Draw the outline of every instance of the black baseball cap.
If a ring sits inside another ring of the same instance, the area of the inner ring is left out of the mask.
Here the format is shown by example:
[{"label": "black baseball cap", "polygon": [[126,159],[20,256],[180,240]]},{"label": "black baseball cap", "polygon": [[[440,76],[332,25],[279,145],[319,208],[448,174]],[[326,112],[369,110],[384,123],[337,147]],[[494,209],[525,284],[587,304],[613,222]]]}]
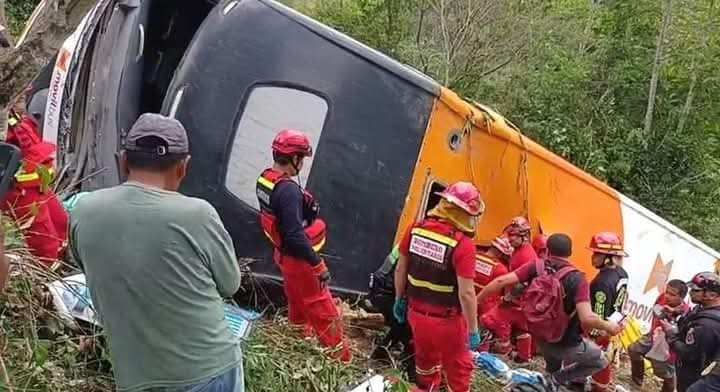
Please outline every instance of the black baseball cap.
[{"label": "black baseball cap", "polygon": [[[182,124],[177,120],[160,114],[152,113],[146,113],[141,115],[131,128],[126,137],[124,148],[128,151],[150,153],[162,156],[169,154],[189,154],[189,144],[186,130]],[[153,137],[159,139],[161,143],[154,145],[148,145],[142,142],[142,138]]]}]

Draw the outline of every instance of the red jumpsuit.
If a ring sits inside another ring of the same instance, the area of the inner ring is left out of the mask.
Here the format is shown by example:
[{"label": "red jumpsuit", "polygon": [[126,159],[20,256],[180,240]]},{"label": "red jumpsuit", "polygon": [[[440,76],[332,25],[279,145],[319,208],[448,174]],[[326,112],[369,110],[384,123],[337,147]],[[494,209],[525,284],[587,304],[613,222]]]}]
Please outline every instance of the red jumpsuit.
[{"label": "red jumpsuit", "polygon": [[[272,195],[278,184],[287,181],[297,185],[285,174],[267,168],[259,178],[257,185],[257,193],[261,211],[261,225],[264,232],[274,247],[274,260],[279,267],[283,277],[284,289],[288,302],[288,318],[290,323],[302,327],[309,327],[323,346],[334,349],[332,355],[344,362],[349,362],[352,357],[349,345],[343,341],[343,327],[342,318],[328,287],[321,287],[318,276],[328,270],[323,260],[313,266],[309,261],[289,254],[283,250],[283,238],[278,227],[279,223],[271,206]],[[304,218],[310,221],[304,229],[305,237],[312,247],[311,252],[317,252],[324,246],[326,237],[326,225],[321,219],[310,219]],[[312,200],[311,196],[305,191],[303,195],[304,200]]]},{"label": "red jumpsuit", "polygon": [[[521,310],[521,306],[518,299],[514,299],[509,302],[503,301],[492,310],[484,314],[481,318],[482,325],[492,332],[497,342],[496,351],[501,354],[508,354],[512,349],[510,342],[513,331],[520,332],[516,337],[517,361],[526,361],[530,360],[533,350],[531,337],[527,330],[525,318]],[[510,261],[510,270],[514,271],[527,263],[537,259],[537,255],[531,244],[525,243],[516,249]]]},{"label": "red jumpsuit", "polygon": [[[497,277],[507,274],[507,267],[501,262],[483,254],[476,254],[476,270],[475,285],[477,294],[488,284]],[[487,298],[484,302],[478,304],[478,315],[480,323],[482,324],[482,315],[496,308],[500,302],[500,293]],[[489,340],[480,345],[479,352],[490,351],[490,341]]]},{"label": "red jumpsuit", "polygon": [[408,258],[408,278],[407,293],[409,305],[408,319],[414,336],[415,360],[418,386],[426,390],[437,390],[441,384],[443,371],[446,376],[449,389],[455,392],[466,392],[470,389],[473,367],[472,356],[468,348],[468,331],[466,321],[462,314],[458,294],[457,277],[475,279],[475,247],[472,239],[449,224],[431,217],[409,228],[400,245],[400,253]]},{"label": "red jumpsuit", "polygon": [[[508,273],[507,267],[500,261],[483,254],[477,254],[475,268],[476,273],[475,282],[476,292],[478,293],[494,279]],[[478,314],[480,315],[496,307],[500,301],[500,293],[487,298],[484,302],[478,304]]]},{"label": "red jumpsuit", "polygon": [[36,123],[30,117],[25,117],[22,121],[9,129],[6,141],[19,147],[21,151],[23,160],[23,171],[16,176],[14,188],[7,193],[3,199],[1,208],[4,214],[11,216],[16,219],[19,225],[27,228],[24,232],[26,243],[31,252],[44,264],[53,269],[58,265],[57,260],[67,240],[68,228],[68,217],[66,212],[56,195],[48,185],[44,183],[38,166],[43,166],[48,174],[53,175],[54,165],[53,155],[55,151],[55,145],[41,141]]}]

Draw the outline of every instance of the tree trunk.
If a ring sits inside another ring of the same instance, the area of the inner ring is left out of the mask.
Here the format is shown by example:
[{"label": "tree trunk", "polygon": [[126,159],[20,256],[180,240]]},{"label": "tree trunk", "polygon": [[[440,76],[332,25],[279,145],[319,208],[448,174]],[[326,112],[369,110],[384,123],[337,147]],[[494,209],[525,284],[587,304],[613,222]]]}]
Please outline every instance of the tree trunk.
[{"label": "tree trunk", "polygon": [[698,76],[697,71],[693,68],[692,74],[691,81],[685,103],[679,118],[678,124],[676,132],[678,135],[683,132],[688,118],[691,110]]},{"label": "tree trunk", "polygon": [[[72,32],[82,18],[95,3],[95,0],[45,0],[43,9],[38,15],[25,40],[18,48],[13,48],[0,54],[0,114],[5,113],[9,107],[25,89],[41,69],[57,51],[64,41]],[[0,119],[0,128],[3,128],[7,118],[4,114]],[[0,4],[4,4],[5,0],[0,0]]]},{"label": "tree trunk", "polygon": [[5,11],[5,0],[0,0],[0,26],[4,26],[7,27],[7,23]]},{"label": "tree trunk", "polygon": [[[0,34],[4,35],[0,39],[7,39],[12,45],[12,38],[10,32],[6,29],[7,21],[5,11],[5,0],[0,0]],[[7,118],[8,114],[4,107],[5,106],[0,105],[0,138],[4,139],[7,129]],[[0,47],[0,57],[2,57],[5,51],[10,50],[9,48],[7,49]]]},{"label": "tree trunk", "polygon": [[648,97],[648,101],[644,123],[644,131],[646,136],[651,136],[655,101],[656,101],[657,87],[661,65],[662,67],[663,53],[667,32],[671,23],[672,0],[665,0],[663,8],[663,15],[659,33],[657,38],[655,55]]}]

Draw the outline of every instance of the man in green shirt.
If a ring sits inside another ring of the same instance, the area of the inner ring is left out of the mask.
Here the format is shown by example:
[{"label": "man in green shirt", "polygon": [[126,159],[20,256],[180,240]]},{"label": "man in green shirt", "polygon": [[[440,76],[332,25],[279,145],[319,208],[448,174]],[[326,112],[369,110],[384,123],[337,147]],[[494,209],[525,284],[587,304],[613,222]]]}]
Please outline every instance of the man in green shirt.
[{"label": "man in green shirt", "polygon": [[72,256],[84,270],[94,306],[107,335],[118,391],[207,392],[244,392],[241,351],[224,318],[223,298],[231,297],[240,287],[240,273],[231,239],[214,208],[204,200],[184,196],[176,192],[186,173],[189,157],[189,145],[185,129],[178,121],[156,114],[143,114],[129,132],[120,159],[120,169],[128,175],[128,181],[121,185],[93,192],[79,201],[71,217],[70,240]]}]

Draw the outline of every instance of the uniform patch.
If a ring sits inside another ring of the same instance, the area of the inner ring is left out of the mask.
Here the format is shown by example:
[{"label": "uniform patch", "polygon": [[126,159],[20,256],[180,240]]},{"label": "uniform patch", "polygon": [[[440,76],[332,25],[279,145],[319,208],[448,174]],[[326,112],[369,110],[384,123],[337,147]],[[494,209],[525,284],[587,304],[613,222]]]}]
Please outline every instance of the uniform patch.
[{"label": "uniform patch", "polygon": [[440,263],[444,263],[445,255],[447,250],[447,246],[435,241],[415,235],[413,235],[410,242],[409,251],[421,257]]},{"label": "uniform patch", "polygon": [[261,189],[257,188],[256,189],[256,195],[260,201],[267,205],[271,204],[270,203],[270,195],[265,191]]},{"label": "uniform patch", "polygon": [[604,304],[607,298],[606,294],[604,293],[605,292],[599,291],[595,293],[595,297],[596,303],[599,303]]},{"label": "uniform patch", "polygon": [[477,260],[476,261],[475,271],[484,275],[489,276],[490,276],[491,272],[492,272],[493,266],[485,262],[484,262]]},{"label": "uniform patch", "polygon": [[694,329],[695,328],[690,328],[687,333],[686,335],[685,342],[688,345],[693,345],[695,344]]}]

